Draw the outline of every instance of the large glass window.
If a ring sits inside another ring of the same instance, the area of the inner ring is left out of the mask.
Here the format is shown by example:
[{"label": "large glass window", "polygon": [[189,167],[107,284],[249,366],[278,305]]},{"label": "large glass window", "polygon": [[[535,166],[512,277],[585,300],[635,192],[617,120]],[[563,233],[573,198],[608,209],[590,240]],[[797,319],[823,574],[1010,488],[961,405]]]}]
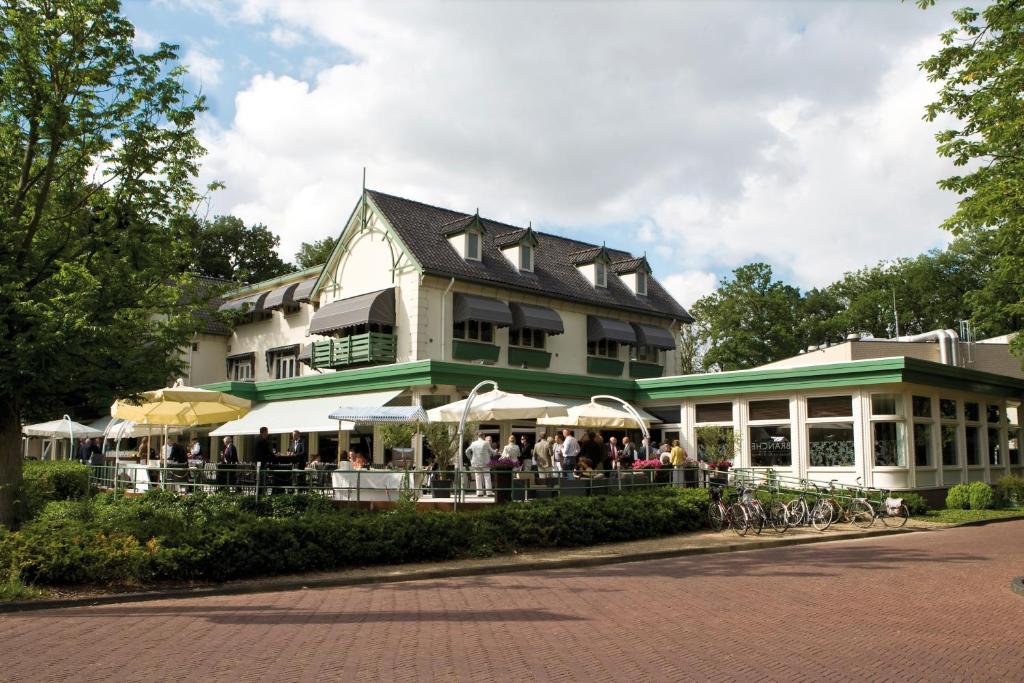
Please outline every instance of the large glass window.
[{"label": "large glass window", "polygon": [[757,467],[790,467],[792,463],[792,453],[791,428],[787,425],[759,425],[749,427],[751,455],[751,465]]},{"label": "large glass window", "polygon": [[882,467],[889,466],[902,467],[906,466],[905,447],[905,425],[901,422],[877,422],[872,422],[874,458],[875,465]]},{"label": "large glass window", "polygon": [[789,399],[773,399],[771,400],[750,401],[748,407],[748,413],[750,421],[765,420],[789,420]]},{"label": "large glass window", "polygon": [[958,419],[957,408],[957,401],[952,399],[940,399],[939,403],[940,409],[940,417],[944,420],[954,420]]},{"label": "large glass window", "polygon": [[964,406],[965,416],[965,420],[976,422],[980,420],[980,408],[978,403],[974,402],[965,402]]},{"label": "large glass window", "polygon": [[1022,433],[1020,426],[1020,406],[1010,406],[1007,410],[1007,418],[1010,426],[1008,432],[1008,459],[1010,465],[1021,465],[1021,456],[1020,452]]},{"label": "large glass window", "polygon": [[726,402],[717,403],[699,404],[696,407],[696,417],[695,421],[699,423],[726,422],[732,422],[733,418],[733,408],[732,403]]},{"label": "large glass window", "polygon": [[661,360],[661,352],[659,349],[645,345],[631,345],[631,360],[659,364]]},{"label": "large glass window", "polygon": [[733,427],[729,426],[712,426],[707,425],[696,428],[697,451],[698,459],[702,462],[717,463],[723,461],[733,461],[735,457],[738,446]]},{"label": "large glass window", "polygon": [[1001,407],[996,404],[987,404],[986,419],[989,424],[998,424],[1001,420]]},{"label": "large glass window", "polygon": [[842,396],[811,397],[807,399],[807,411],[809,419],[821,418],[852,417],[852,397],[848,395]]},{"label": "large glass window", "polygon": [[941,445],[943,465],[947,467],[959,467],[959,461],[957,431],[957,425],[943,424],[941,430],[941,434],[942,440]]},{"label": "large glass window", "polygon": [[822,422],[808,425],[810,466],[815,467],[852,467],[855,463],[854,429],[852,422]]},{"label": "large glass window", "polygon": [[912,413],[914,418],[929,418],[932,416],[931,409],[931,398],[926,396],[915,396],[912,397]]},{"label": "large glass window", "polygon": [[969,466],[977,466],[981,464],[980,451],[980,429],[978,426],[969,425],[965,427],[966,463]]},{"label": "large glass window", "polygon": [[930,467],[934,465],[932,434],[932,425],[928,423],[915,423],[913,428],[915,464],[916,467]]},{"label": "large glass window", "polygon": [[1000,432],[999,428],[989,428],[987,429],[989,462],[990,466],[1002,466],[1003,462],[1001,449]]},{"label": "large glass window", "polygon": [[902,416],[902,397],[900,394],[888,393],[883,394],[873,394],[871,398],[872,416]]}]

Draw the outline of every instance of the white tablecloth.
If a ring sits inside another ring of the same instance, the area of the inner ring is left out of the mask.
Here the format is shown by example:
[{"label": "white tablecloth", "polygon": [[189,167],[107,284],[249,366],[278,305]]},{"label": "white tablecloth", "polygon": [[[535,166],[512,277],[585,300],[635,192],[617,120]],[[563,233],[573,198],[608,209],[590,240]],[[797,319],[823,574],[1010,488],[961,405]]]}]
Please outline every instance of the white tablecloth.
[{"label": "white tablecloth", "polygon": [[337,500],[366,501],[397,501],[403,480],[408,475],[410,491],[414,496],[418,496],[421,476],[398,471],[385,471],[363,470],[339,471],[332,471],[333,498]]},{"label": "white tablecloth", "polygon": [[126,481],[131,482],[132,488],[139,492],[148,491],[151,483],[147,465],[131,462],[118,463],[117,471],[118,480],[122,482]]}]

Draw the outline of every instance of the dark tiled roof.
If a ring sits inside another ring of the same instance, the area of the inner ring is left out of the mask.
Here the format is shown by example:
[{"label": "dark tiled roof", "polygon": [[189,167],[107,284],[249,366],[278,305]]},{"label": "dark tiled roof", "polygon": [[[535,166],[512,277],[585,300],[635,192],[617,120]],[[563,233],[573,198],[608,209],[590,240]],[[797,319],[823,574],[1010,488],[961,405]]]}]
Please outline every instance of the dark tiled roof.
[{"label": "dark tiled roof", "polygon": [[524,229],[519,229],[499,235],[494,238],[494,245],[501,248],[509,247],[518,244],[523,238],[527,231]]},{"label": "dark tiled roof", "polygon": [[583,265],[595,262],[602,252],[608,253],[606,247],[590,247],[585,249],[569,252],[568,257],[569,262],[575,265]]},{"label": "dark tiled roof", "polygon": [[[589,252],[599,253],[602,247],[541,232],[534,233],[538,241],[534,257],[534,272],[521,272],[510,263],[497,246],[497,239],[525,229],[481,218],[481,223],[485,228],[481,261],[468,261],[460,257],[448,242],[446,235],[458,221],[476,216],[373,191],[367,191],[371,200],[383,213],[427,273],[447,277],[454,277],[577,302],[622,309],[689,322],[693,319],[663,288],[653,277],[649,279],[647,296],[635,296],[618,277],[609,276],[607,289],[594,287],[578,270],[574,258],[588,257]],[[630,253],[607,248],[608,256],[614,263],[635,258]]]},{"label": "dark tiled roof", "polygon": [[611,264],[612,271],[618,274],[630,273],[635,272],[647,264],[645,257],[640,257],[636,258],[633,258],[616,261]]}]

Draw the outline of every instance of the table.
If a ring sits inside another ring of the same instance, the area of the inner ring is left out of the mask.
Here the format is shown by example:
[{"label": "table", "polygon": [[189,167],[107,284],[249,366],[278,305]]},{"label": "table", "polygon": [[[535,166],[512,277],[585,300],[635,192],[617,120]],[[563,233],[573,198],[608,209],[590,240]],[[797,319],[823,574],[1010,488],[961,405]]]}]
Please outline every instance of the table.
[{"label": "table", "polygon": [[[141,492],[150,490],[151,481],[147,465],[133,462],[122,462],[117,465],[117,476],[119,481],[126,479],[131,483],[134,490]],[[122,473],[124,477],[122,480]]]},{"label": "table", "polygon": [[409,477],[409,491],[414,496],[418,496],[422,475],[398,471],[374,470],[336,470],[331,473],[334,500],[363,501],[397,501],[405,477]]}]

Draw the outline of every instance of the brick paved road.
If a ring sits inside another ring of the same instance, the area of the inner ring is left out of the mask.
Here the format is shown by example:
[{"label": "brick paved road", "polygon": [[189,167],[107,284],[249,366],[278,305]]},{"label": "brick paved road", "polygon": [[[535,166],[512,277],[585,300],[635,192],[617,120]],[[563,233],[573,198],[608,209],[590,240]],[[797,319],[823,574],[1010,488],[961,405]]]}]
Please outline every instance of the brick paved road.
[{"label": "brick paved road", "polygon": [[1024,574],[1024,525],[1024,521],[981,527],[924,532],[883,538],[572,570],[348,588],[153,602],[0,616],[0,680],[393,680],[458,680],[518,682],[539,679],[600,681],[723,680],[1024,680],[1024,597],[1009,591],[1011,576]]}]

